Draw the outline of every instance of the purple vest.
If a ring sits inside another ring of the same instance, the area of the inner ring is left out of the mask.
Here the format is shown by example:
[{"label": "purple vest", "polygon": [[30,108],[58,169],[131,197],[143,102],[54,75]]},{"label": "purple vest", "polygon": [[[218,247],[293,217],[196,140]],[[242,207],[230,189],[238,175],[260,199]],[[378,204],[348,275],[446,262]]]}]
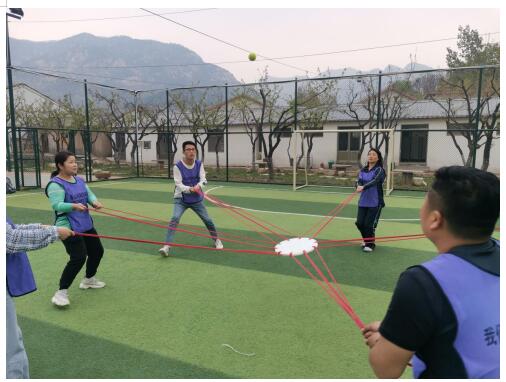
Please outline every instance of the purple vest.
[{"label": "purple vest", "polygon": [[[58,177],[53,177],[48,185],[52,182],[59,184],[65,189],[65,197],[64,201],[67,203],[80,203],[86,206],[88,203],[88,193],[84,181],[79,177],[75,176],[76,183],[71,183]],[[65,214],[69,220],[72,230],[81,233],[91,230],[93,227],[93,222],[88,210],[83,212],[77,211],[72,211]],[[55,212],[57,217],[59,215]]]},{"label": "purple vest", "polygon": [[[200,171],[202,162],[196,159],[193,169],[188,169],[180,160],[176,165],[180,171],[182,176],[182,181],[184,185],[192,187],[196,185],[200,182]],[[191,204],[201,202],[203,199],[203,195],[196,193],[182,193],[182,198],[184,203]]]},{"label": "purple vest", "polygon": [[[499,378],[500,365],[499,338],[500,312],[500,277],[484,271],[469,262],[449,253],[445,253],[421,265],[434,276],[450,303],[457,319],[457,335],[453,345],[462,360],[466,370],[468,378]],[[426,367],[422,360],[415,355],[412,360],[414,377],[418,378]]]},{"label": "purple vest", "polygon": [[[358,204],[359,207],[378,207],[380,203],[378,192],[378,186],[376,185],[363,190],[360,194],[360,198]],[[365,171],[362,169],[359,174],[359,180],[362,185],[366,184],[373,180],[378,173],[382,169],[379,167],[375,167],[369,171]]]},{"label": "purple vest", "polygon": [[[36,284],[26,252],[20,252],[16,253],[7,253],[6,260],[6,268],[7,290],[10,296],[15,297],[21,296],[32,292],[36,290]],[[11,219],[7,216],[7,222],[12,228],[16,228]]]}]

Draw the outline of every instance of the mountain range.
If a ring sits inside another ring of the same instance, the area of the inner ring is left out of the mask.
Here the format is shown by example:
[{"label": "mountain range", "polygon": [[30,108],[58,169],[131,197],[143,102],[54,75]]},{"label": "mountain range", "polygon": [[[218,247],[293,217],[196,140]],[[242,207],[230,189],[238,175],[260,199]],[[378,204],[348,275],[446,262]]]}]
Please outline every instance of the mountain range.
[{"label": "mountain range", "polygon": [[[125,36],[100,37],[85,32],[62,40],[38,42],[10,38],[12,66],[23,70],[13,70],[14,83],[25,83],[54,99],[60,99],[66,94],[71,94],[74,102],[82,102],[84,95],[82,84],[58,78],[67,77],[82,81],[85,77],[90,82],[108,84],[115,87],[133,90],[161,89],[193,86],[235,84],[240,83],[230,72],[216,65],[206,64],[197,53],[179,44],[137,39]],[[326,71],[326,75],[335,76],[376,73],[380,70],[384,73],[401,71],[431,69],[427,66],[422,64],[409,64],[402,68],[391,64],[383,69],[376,68],[366,71],[361,71],[351,68],[333,69]],[[270,77],[270,81],[293,79],[294,78],[276,78]],[[35,74],[33,71],[44,72],[52,76]],[[158,97],[163,96],[161,91]],[[89,88],[94,88],[91,83]]]}]

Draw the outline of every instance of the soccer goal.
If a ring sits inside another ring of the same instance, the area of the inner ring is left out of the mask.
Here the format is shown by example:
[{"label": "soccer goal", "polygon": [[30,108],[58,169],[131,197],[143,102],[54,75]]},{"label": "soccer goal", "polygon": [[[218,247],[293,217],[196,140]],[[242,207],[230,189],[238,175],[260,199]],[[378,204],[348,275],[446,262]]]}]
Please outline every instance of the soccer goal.
[{"label": "soccer goal", "polygon": [[307,130],[294,130],[291,148],[292,153],[293,181],[293,191],[308,187],[314,187],[334,189],[353,189],[359,170],[367,161],[367,154],[370,148],[378,148],[382,154],[386,177],[384,185],[386,193],[389,194],[393,188],[393,180],[392,176],[394,152],[394,129],[346,129]]}]

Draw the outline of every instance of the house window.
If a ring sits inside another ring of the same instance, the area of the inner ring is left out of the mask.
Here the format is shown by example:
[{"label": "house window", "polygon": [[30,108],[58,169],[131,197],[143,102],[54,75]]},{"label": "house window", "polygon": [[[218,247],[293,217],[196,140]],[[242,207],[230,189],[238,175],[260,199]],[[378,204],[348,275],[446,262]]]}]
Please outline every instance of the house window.
[{"label": "house window", "polygon": [[143,141],[143,149],[148,150],[152,149],[151,148],[151,141]]},{"label": "house window", "polygon": [[471,131],[476,128],[476,125],[472,123],[448,123],[447,121],[447,131],[448,129],[447,136],[451,135],[449,134],[451,130],[453,134],[455,136],[462,136],[466,131]]},{"label": "house window", "polygon": [[[336,160],[339,162],[350,162],[356,160],[360,149],[361,141],[361,132],[351,132],[347,131],[345,132],[339,132],[337,135],[337,147],[338,147]],[[348,126],[344,127],[338,127],[338,130],[356,130],[359,128],[356,126]]]},{"label": "house window", "polygon": [[214,133],[209,135],[208,144],[208,152],[224,152],[224,143],[225,139],[224,137],[224,133]]},{"label": "house window", "polygon": [[290,138],[292,135],[292,129],[289,127],[286,127],[278,129],[278,133],[279,133],[281,138]]},{"label": "house window", "polygon": [[[338,151],[358,151],[360,148],[360,142],[361,132],[338,132]],[[338,127],[338,129],[345,130],[354,130],[359,128],[357,127]]]},{"label": "house window", "polygon": [[428,125],[401,125],[401,138],[400,161],[404,162],[425,163],[427,158],[428,130]]}]

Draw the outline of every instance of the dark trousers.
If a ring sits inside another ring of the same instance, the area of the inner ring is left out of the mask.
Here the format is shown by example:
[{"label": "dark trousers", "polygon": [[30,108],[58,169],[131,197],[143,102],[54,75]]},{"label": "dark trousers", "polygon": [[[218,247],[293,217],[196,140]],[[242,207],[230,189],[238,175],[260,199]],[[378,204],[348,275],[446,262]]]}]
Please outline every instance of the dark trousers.
[{"label": "dark trousers", "polygon": [[377,207],[358,207],[357,219],[355,223],[361,234],[367,247],[375,248],[375,230],[377,226],[382,209],[381,205]]},{"label": "dark trousers", "polygon": [[[86,277],[89,278],[95,276],[102,257],[104,252],[104,250],[99,238],[91,237],[73,236],[63,241],[67,254],[71,257],[64,269],[60,281],[60,289],[68,289],[86,262]],[[93,227],[90,231],[83,232],[89,234],[97,234],[96,230]]]}]

